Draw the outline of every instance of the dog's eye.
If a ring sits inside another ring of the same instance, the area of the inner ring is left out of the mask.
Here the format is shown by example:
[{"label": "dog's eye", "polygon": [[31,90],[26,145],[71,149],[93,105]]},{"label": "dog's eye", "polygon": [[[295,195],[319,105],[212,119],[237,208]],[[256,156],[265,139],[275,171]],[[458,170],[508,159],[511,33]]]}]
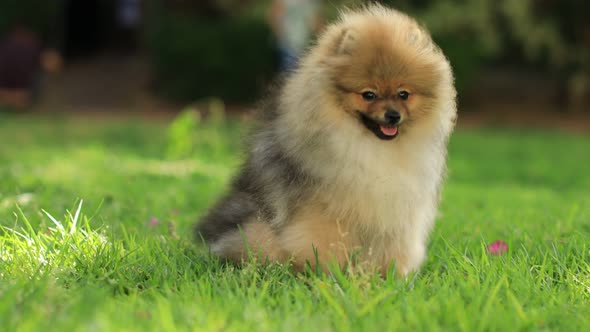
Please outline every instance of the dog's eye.
[{"label": "dog's eye", "polygon": [[366,91],[361,94],[364,100],[367,101],[374,101],[377,97],[377,96],[374,92],[368,91]]},{"label": "dog's eye", "polygon": [[403,100],[407,100],[409,96],[409,92],[405,91],[399,91],[398,93],[398,97],[402,99]]}]

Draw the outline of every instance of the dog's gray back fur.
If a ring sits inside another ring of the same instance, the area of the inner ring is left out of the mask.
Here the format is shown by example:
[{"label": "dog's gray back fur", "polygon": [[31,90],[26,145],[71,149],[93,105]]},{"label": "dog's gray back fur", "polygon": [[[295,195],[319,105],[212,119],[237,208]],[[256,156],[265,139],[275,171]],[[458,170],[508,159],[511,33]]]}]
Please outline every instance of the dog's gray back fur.
[{"label": "dog's gray back fur", "polygon": [[[198,240],[203,239],[207,242],[215,241],[228,232],[238,230],[240,226],[253,218],[268,221],[274,219],[278,213],[288,213],[294,209],[304,191],[311,187],[313,182],[310,176],[302,169],[297,161],[284,153],[284,149],[274,132],[277,128],[274,124],[280,111],[276,98],[271,98],[260,106],[258,116],[258,126],[249,142],[247,158],[240,171],[232,182],[230,190],[198,223],[196,229],[196,236]],[[276,204],[277,200],[283,201],[286,211],[277,211]]]}]

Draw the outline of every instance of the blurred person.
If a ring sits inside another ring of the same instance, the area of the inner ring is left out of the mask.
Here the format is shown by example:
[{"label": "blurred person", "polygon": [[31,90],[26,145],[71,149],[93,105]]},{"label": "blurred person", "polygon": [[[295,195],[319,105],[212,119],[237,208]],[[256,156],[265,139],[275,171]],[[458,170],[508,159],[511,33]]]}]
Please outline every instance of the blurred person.
[{"label": "blurred person", "polygon": [[122,50],[133,51],[137,48],[137,31],[141,23],[141,0],[118,0],[117,17],[119,29],[119,37],[120,47]]},{"label": "blurred person", "polygon": [[30,102],[32,93],[35,89],[35,84],[41,57],[41,44],[36,35],[21,25],[16,25],[5,37],[0,40],[0,104],[17,107],[24,107]]},{"label": "blurred person", "polygon": [[298,58],[307,46],[312,34],[318,31],[321,25],[320,8],[320,0],[274,0],[268,12],[268,21],[277,39],[281,70],[286,71],[291,71],[297,67]]},{"label": "blurred person", "polygon": [[20,24],[16,24],[0,41],[0,106],[10,106],[20,108],[27,107],[32,103],[39,92],[41,75],[41,68],[51,72],[56,72],[60,70],[61,66],[61,58],[55,50],[43,50],[41,42],[35,33]]}]

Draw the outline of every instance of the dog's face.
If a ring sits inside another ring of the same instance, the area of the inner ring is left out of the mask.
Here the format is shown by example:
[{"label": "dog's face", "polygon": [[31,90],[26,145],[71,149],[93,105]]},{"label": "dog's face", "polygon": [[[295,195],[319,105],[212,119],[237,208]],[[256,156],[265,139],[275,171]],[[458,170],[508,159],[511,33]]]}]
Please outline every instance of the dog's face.
[{"label": "dog's face", "polygon": [[[428,53],[423,51],[425,40],[417,41],[409,33],[403,39],[388,27],[378,26],[366,26],[351,30],[341,31],[341,40],[337,41],[334,57],[327,63],[330,68],[333,87],[339,107],[367,130],[373,133],[380,140],[392,140],[408,131],[415,122],[435,111],[438,96],[437,92],[442,80],[441,61],[447,61],[437,52]],[[426,42],[431,43],[429,38]]]},{"label": "dog's face", "polygon": [[393,79],[390,81],[374,81],[374,83],[367,83],[365,88],[347,88],[343,85],[339,85],[340,95],[340,101],[344,110],[355,118],[378,138],[384,140],[392,140],[397,137],[400,132],[400,128],[407,121],[409,121],[410,115],[418,107],[420,95],[414,92],[411,86]]}]

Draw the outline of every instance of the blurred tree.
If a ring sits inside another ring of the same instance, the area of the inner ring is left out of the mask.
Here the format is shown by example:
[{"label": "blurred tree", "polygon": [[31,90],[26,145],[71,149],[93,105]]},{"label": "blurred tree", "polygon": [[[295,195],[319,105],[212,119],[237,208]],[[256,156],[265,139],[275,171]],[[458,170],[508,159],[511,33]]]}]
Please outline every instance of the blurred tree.
[{"label": "blurred tree", "polygon": [[[410,13],[424,23],[432,33],[434,38],[445,51],[453,63],[457,77],[459,90],[467,86],[469,81],[485,63],[503,61],[543,71],[560,81],[568,98],[565,99],[571,108],[579,108],[590,96],[590,23],[588,19],[590,11],[590,2],[578,0],[406,0],[383,0],[382,2]],[[357,4],[367,1],[342,1]]]},{"label": "blurred tree", "polygon": [[20,25],[25,26],[42,36],[46,36],[51,33],[54,33],[53,29],[57,15],[62,5],[62,0],[45,1],[31,0],[2,0],[0,3],[0,35],[16,25]]},{"label": "blurred tree", "polygon": [[[157,92],[169,98],[189,101],[209,97],[219,97],[230,102],[249,102],[256,100],[276,68],[276,62],[271,32],[262,15],[253,15],[248,11],[231,11],[224,9],[218,1],[207,0],[199,3],[177,0],[171,1],[151,0],[149,10],[148,46],[154,70],[154,87]],[[241,6],[245,2],[236,0],[235,3]]]}]

